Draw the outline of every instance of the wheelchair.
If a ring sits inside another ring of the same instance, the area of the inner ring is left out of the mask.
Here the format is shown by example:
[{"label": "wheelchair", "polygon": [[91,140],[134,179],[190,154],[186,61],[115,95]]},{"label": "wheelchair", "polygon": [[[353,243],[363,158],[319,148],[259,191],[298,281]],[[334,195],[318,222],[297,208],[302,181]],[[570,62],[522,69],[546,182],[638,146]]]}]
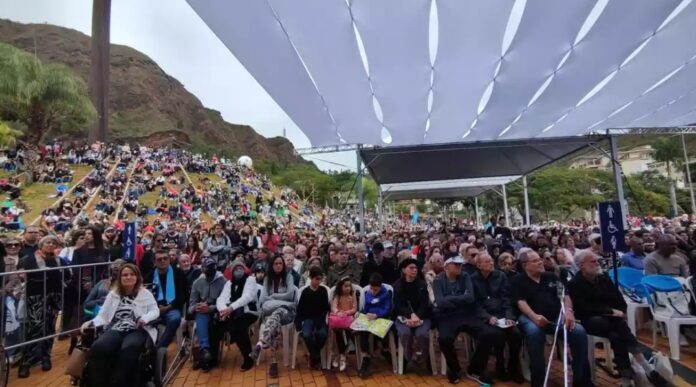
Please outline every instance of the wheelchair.
[{"label": "wheelchair", "polygon": [[[145,346],[145,350],[141,354],[138,362],[139,366],[138,373],[138,377],[135,386],[162,387],[165,385],[165,378],[167,374],[167,348],[157,348],[151,338],[148,338]],[[88,351],[89,347],[96,341],[102,329],[90,328],[85,334],[81,335],[77,348]],[[89,354],[87,360],[82,372],[81,376],[77,378],[73,377],[71,381],[73,386],[88,387],[88,376]]]}]

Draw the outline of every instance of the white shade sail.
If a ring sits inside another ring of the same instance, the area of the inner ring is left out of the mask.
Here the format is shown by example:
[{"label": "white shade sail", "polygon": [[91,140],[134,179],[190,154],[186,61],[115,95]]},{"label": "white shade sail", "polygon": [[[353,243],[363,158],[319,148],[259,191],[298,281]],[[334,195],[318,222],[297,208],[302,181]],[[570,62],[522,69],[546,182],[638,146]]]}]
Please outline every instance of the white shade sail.
[{"label": "white shade sail", "polygon": [[608,128],[688,125],[696,120],[696,0],[408,0],[241,0],[229,1],[187,0],[195,11],[316,146],[350,143],[395,146],[570,136]]}]

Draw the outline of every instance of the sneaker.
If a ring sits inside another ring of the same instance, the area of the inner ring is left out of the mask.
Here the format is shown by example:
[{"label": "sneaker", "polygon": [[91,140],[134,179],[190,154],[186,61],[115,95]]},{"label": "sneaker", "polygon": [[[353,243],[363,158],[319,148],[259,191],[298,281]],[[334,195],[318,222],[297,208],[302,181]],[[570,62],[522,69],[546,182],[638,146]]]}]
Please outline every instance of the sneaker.
[{"label": "sneaker", "polygon": [[243,362],[241,366],[241,370],[242,372],[250,370],[254,365],[254,362],[252,358],[248,357],[246,357]]},{"label": "sneaker", "polygon": [[30,375],[30,366],[27,364],[23,364],[19,366],[18,373],[18,378],[28,378]]},{"label": "sneaker", "polygon": [[345,371],[346,367],[346,356],[344,355],[340,355],[339,358],[339,371]]},{"label": "sneaker", "polygon": [[656,370],[652,370],[647,376],[648,379],[654,386],[659,387],[671,387],[675,386],[674,384],[663,377]]},{"label": "sneaker", "polygon": [[489,377],[485,375],[480,375],[473,373],[467,373],[467,378],[476,382],[480,384],[484,384],[493,385],[493,380]]},{"label": "sneaker", "polygon": [[278,364],[274,362],[270,364],[268,372],[268,376],[271,378],[278,378]]},{"label": "sneaker", "polygon": [[361,365],[360,369],[358,373],[359,377],[362,379],[366,378],[369,374],[370,362],[370,358],[364,358]]},{"label": "sneaker", "polygon": [[344,356],[343,355],[339,355],[339,357],[334,356],[331,364],[333,368],[338,368],[339,366],[339,360],[340,356]]},{"label": "sneaker", "polygon": [[448,370],[447,371],[447,378],[449,383],[452,384],[458,384],[460,380],[459,373],[459,372]]},{"label": "sneaker", "polygon": [[41,367],[42,371],[46,372],[51,370],[52,368],[52,363],[50,359],[43,359],[41,362]]},{"label": "sneaker", "polygon": [[250,358],[255,361],[257,360],[260,354],[262,347],[260,343],[259,343],[255,345],[252,351],[249,355]]}]

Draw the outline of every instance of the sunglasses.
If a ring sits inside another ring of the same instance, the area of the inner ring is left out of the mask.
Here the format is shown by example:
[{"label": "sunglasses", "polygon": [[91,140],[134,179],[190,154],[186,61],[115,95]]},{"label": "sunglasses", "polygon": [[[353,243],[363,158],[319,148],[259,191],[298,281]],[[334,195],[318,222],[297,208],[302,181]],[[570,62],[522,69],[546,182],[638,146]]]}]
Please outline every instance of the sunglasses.
[{"label": "sunglasses", "polygon": [[5,245],[9,248],[18,248],[22,245],[16,243],[13,243]]}]

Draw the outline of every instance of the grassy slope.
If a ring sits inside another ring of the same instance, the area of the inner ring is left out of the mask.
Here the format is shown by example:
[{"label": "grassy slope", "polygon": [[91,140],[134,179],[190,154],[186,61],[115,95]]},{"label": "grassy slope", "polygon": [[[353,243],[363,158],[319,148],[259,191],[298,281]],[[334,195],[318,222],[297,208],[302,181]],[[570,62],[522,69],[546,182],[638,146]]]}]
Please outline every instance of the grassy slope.
[{"label": "grassy slope", "polygon": [[[27,204],[28,208],[27,212],[22,216],[25,223],[30,222],[44,210],[54,203],[58,199],[50,196],[55,194],[55,184],[35,183],[29,186],[22,187],[21,199]],[[89,166],[85,165],[75,165],[70,167],[74,172],[74,176],[72,184],[79,181],[93,169]]]}]

